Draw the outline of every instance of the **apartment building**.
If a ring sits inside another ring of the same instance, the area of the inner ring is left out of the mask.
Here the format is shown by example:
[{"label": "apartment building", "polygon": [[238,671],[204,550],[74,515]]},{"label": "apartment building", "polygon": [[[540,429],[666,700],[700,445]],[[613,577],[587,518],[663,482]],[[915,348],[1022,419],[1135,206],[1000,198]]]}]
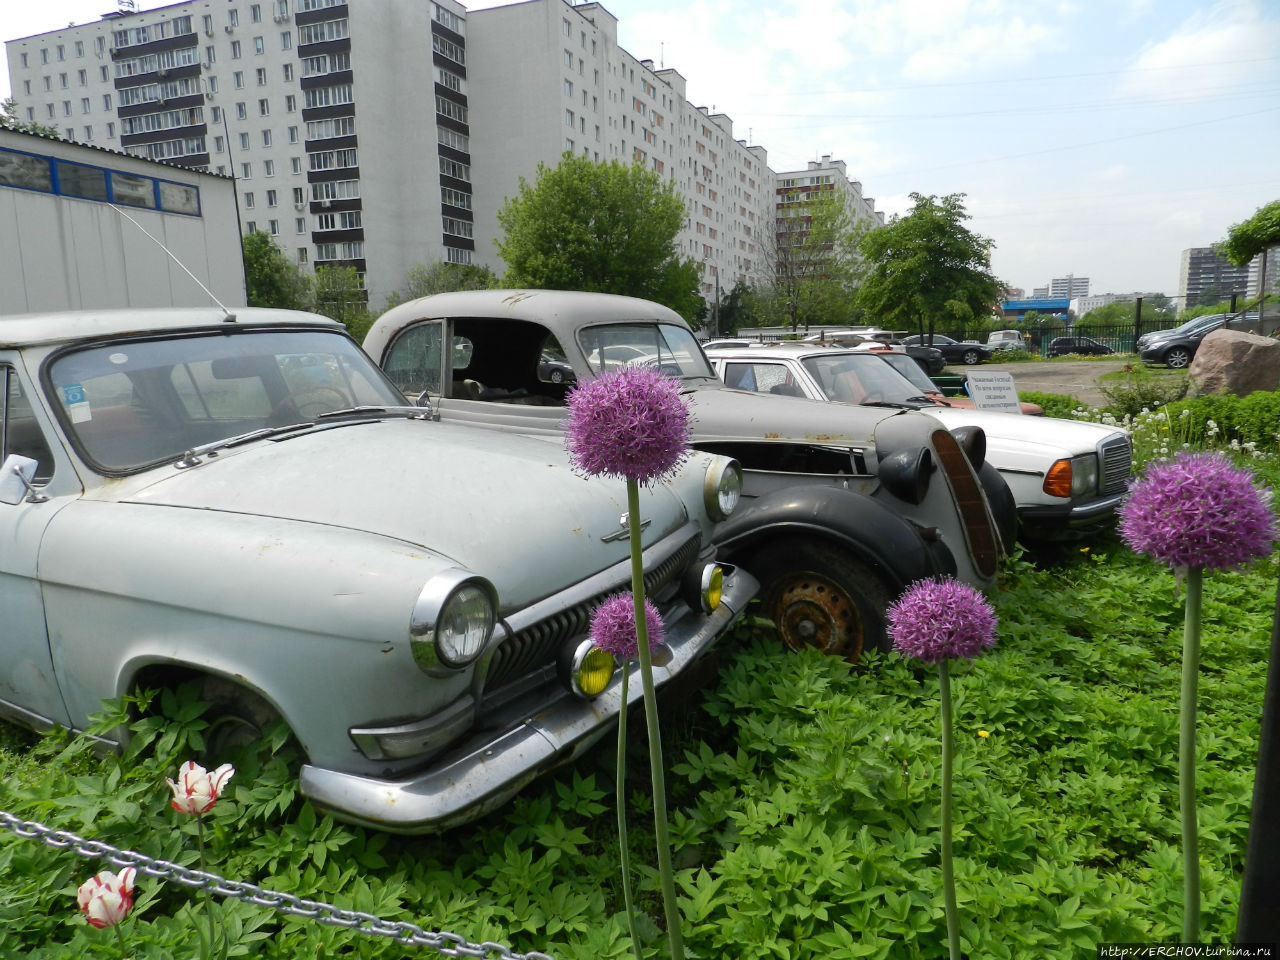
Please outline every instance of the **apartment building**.
[{"label": "apartment building", "polygon": [[828,153],[818,161],[809,161],[805,170],[781,172],[775,175],[774,235],[777,279],[782,280],[784,271],[795,269],[796,264],[787,265],[790,258],[786,252],[788,248],[800,249],[809,233],[810,220],[805,206],[824,194],[842,198],[851,223],[874,228],[885,224],[884,213],[876,210],[873,198],[864,196],[861,182],[848,179],[846,163],[841,160],[834,160]]},{"label": "apartment building", "polygon": [[1219,299],[1227,300],[1233,294],[1245,294],[1255,288],[1257,284],[1251,284],[1251,265],[1236,267],[1223,257],[1219,256],[1212,247],[1186,248],[1181,252],[1179,268],[1178,309],[1182,310],[1195,306],[1200,295],[1211,289]]},{"label": "apartment building", "polygon": [[[686,221],[677,241],[681,252],[703,264],[702,294],[711,300],[740,280],[759,281],[774,231],[775,185],[765,149],[736,138],[729,115],[688,101],[685,78],[676,70],[632,55],[617,45],[617,19],[600,4],[537,0],[468,13],[456,0],[188,0],[141,13],[109,13],[98,21],[11,41],[5,45],[20,116],[57,126],[71,139],[232,176],[244,231],[265,230],[300,265],[350,265],[362,274],[374,309],[404,282],[409,267],[441,260],[503,268],[495,247],[498,209],[543,162],[554,167],[565,150],[594,160],[642,163],[674,183],[685,200]],[[859,203],[875,214],[854,183]]]},{"label": "apartment building", "polygon": [[685,78],[677,71],[634,56],[617,45],[617,19],[599,3],[568,4],[560,0],[532,0],[522,3],[471,12],[468,16],[469,97],[474,117],[472,132],[477,258],[498,270],[502,267],[493,243],[500,233],[495,215],[507,198],[516,193],[520,176],[532,182],[538,163],[555,166],[565,151],[599,161],[639,162],[675,184],[686,202],[686,223],[676,241],[681,253],[703,263],[702,294],[710,300],[740,279],[752,279],[763,257],[761,246],[771,236],[773,183],[765,149],[734,138],[731,117],[687,101]]},{"label": "apartment building", "polygon": [[473,250],[464,8],[452,0],[373,0],[349,5],[339,0],[188,0],[141,13],[107,13],[99,21],[10,41],[6,49],[14,95],[27,119],[57,125],[67,138],[234,177],[243,231],[264,230],[300,265],[352,266],[364,276],[372,307],[380,306],[416,263],[472,262]]}]

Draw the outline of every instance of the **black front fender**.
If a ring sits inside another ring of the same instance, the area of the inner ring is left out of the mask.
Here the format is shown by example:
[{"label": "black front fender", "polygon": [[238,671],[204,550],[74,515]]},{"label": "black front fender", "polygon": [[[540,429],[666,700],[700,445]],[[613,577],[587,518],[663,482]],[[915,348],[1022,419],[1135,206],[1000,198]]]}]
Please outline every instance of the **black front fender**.
[{"label": "black front fender", "polygon": [[809,537],[839,544],[876,571],[890,588],[898,591],[913,581],[925,578],[956,574],[956,563],[948,547],[927,530],[909,522],[871,498],[840,487],[814,484],[790,487],[755,498],[744,499],[732,517],[717,526],[714,538],[721,558],[750,567],[745,558],[779,537]]}]

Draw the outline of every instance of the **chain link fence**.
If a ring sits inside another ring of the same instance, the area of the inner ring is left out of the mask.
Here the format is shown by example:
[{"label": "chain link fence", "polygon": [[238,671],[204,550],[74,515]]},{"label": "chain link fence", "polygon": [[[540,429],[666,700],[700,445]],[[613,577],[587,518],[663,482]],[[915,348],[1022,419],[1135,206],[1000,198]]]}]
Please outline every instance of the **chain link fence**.
[{"label": "chain link fence", "polygon": [[64,830],[56,830],[35,821],[24,820],[6,811],[0,811],[0,826],[21,837],[37,840],[53,848],[69,850],[80,857],[101,860],[116,867],[134,867],[139,873],[277,911],[283,914],[309,919],[321,924],[348,929],[365,936],[389,938],[405,945],[428,947],[447,957],[480,958],[484,960],[554,960],[550,955],[536,951],[518,953],[501,944],[489,941],[474,944],[459,935],[442,931],[430,931],[412,923],[386,920],[368,913],[343,909],[323,902],[303,899],[293,895],[268,890],[251,883],[226,879],[214,873],[190,869],[169,861],[149,857],[134,851],[122,850],[103,842],[86,839]]}]

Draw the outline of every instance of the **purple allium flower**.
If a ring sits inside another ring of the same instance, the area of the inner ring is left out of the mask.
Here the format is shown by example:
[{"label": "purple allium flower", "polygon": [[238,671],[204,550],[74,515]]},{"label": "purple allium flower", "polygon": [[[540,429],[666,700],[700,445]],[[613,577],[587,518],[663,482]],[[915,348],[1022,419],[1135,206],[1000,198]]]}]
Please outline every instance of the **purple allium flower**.
[{"label": "purple allium flower", "polygon": [[[609,653],[628,659],[634,658],[639,650],[634,609],[634,600],[631,593],[621,593],[610,596],[593,613],[590,625],[590,635],[598,647]],[[650,648],[663,643],[664,629],[660,614],[647,598],[644,603],[646,625]]]},{"label": "purple allium flower", "polygon": [[681,394],[679,381],[645,367],[625,367],[578,384],[567,396],[566,443],[573,465],[589,475],[612,476],[648,485],[671,476],[685,460],[690,432],[690,410]]},{"label": "purple allium flower", "polygon": [[947,659],[975,657],[994,644],[997,619],[985,597],[974,588],[948,577],[938,580],[921,580],[911,585],[889,609],[887,616],[894,647],[903,654],[933,665]]},{"label": "purple allium flower", "polygon": [[1270,492],[1254,487],[1249,471],[1235,467],[1225,455],[1213,453],[1181,453],[1172,460],[1150,463],[1144,476],[1131,484],[1129,497],[1120,509],[1120,535],[1130,547],[1174,568],[1199,568],[1213,570],[1234,568],[1269,553],[1276,538],[1275,517],[1270,507]]}]

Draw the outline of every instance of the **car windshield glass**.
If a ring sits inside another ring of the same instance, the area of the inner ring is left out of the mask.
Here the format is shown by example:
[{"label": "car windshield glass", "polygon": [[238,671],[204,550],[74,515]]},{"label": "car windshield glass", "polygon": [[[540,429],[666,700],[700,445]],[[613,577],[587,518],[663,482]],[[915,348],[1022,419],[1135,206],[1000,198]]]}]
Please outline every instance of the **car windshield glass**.
[{"label": "car windshield glass", "polygon": [[714,376],[692,333],[686,329],[670,324],[646,323],[615,323],[606,325],[586,327],[578,331],[577,340],[593,372],[599,373],[628,366],[642,366],[654,368],[669,376],[685,378],[710,378]]},{"label": "car windshield glass", "polygon": [[917,362],[910,355],[898,353],[880,353],[879,357],[913,385],[917,393],[939,393],[939,388],[927,375]]},{"label": "car windshield glass", "polygon": [[804,365],[829,400],[853,403],[875,402],[908,403],[920,395],[922,389],[905,378],[877,355],[872,353],[839,353],[808,357],[803,360]]},{"label": "car windshield glass", "polygon": [[247,329],[209,335],[179,336],[97,345],[62,354],[49,367],[46,379],[71,439],[92,466],[109,473],[123,473],[182,456],[185,451],[264,428],[310,422],[326,414],[354,406],[402,406],[405,401],[354,343],[340,334],[313,330],[266,331]]}]

